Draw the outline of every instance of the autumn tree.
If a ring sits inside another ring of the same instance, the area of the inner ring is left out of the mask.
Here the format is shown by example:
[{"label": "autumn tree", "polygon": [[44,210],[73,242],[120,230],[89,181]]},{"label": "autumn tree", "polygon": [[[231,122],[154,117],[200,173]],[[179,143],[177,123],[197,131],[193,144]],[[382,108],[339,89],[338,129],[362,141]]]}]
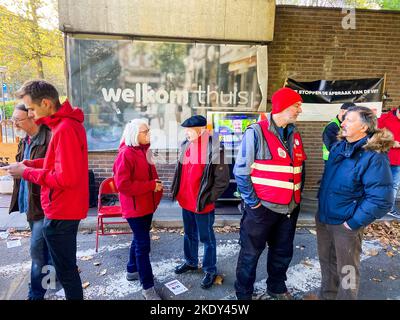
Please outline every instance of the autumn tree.
[{"label": "autumn tree", "polygon": [[29,78],[44,78],[54,83],[63,92],[65,92],[64,59],[64,53],[63,38],[61,32],[56,29],[51,29],[43,27],[43,21],[49,18],[44,14],[42,9],[48,4],[41,0],[20,0],[14,2],[13,12],[0,5],[0,65],[7,66],[7,82],[17,86]]}]

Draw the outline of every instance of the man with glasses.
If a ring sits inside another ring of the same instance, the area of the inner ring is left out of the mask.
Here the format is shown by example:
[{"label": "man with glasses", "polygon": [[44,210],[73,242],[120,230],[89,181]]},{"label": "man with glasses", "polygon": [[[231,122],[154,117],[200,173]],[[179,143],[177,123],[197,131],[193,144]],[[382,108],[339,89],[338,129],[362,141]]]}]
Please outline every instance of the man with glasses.
[{"label": "man with glasses", "polygon": [[[47,272],[43,268],[51,264],[49,253],[43,234],[44,213],[40,201],[40,186],[36,184],[29,182],[21,178],[14,180],[13,192],[10,205],[9,213],[18,211],[21,213],[26,213],[31,231],[31,241],[30,250],[32,262],[31,269],[31,276],[29,288],[28,300],[43,300],[47,289],[42,286],[42,281]],[[16,106],[14,110],[12,119],[16,136],[20,138],[16,159],[17,162],[42,158],[45,156],[51,136],[51,131],[47,126],[43,125],[38,126],[35,122],[33,118],[28,116],[28,111],[24,104],[21,103]]]}]

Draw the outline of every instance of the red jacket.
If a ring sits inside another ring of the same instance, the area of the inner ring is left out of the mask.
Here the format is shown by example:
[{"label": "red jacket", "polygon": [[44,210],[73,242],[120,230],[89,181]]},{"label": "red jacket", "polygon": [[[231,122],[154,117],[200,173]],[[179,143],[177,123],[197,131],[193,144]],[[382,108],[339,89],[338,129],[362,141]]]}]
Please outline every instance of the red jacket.
[{"label": "red jacket", "polygon": [[162,196],[162,192],[154,192],[156,185],[155,179],[159,178],[154,164],[150,164],[147,157],[151,155],[149,149],[150,145],[134,147],[125,145],[123,142],[119,148],[119,152],[113,166],[114,180],[119,193],[120,202],[122,209],[122,214],[125,219],[139,217],[154,213],[159,205]]},{"label": "red jacket", "polygon": [[182,208],[195,213],[202,214],[208,213],[215,209],[214,203],[208,203],[202,211],[197,212],[196,208],[202,179],[208,155],[209,133],[206,131],[196,140],[190,143],[184,155],[181,174],[179,191],[176,197],[179,204]]},{"label": "red jacket", "polygon": [[69,102],[65,101],[57,112],[49,117],[42,118],[37,121],[38,124],[45,124],[52,130],[52,135],[45,158],[23,162],[29,167],[23,173],[23,179],[41,186],[41,202],[45,215],[48,219],[61,220],[78,220],[86,218],[89,204],[88,177],[88,153],[86,135],[83,125],[84,115],[81,109],[77,108],[72,108]]},{"label": "red jacket", "polygon": [[[400,121],[394,113],[396,109],[394,109],[390,111],[381,115],[381,116],[378,120],[378,127],[381,128],[385,128],[391,131],[394,137],[394,140],[400,142]],[[389,159],[391,165],[399,166],[400,164],[400,148],[391,148],[388,154]]]}]

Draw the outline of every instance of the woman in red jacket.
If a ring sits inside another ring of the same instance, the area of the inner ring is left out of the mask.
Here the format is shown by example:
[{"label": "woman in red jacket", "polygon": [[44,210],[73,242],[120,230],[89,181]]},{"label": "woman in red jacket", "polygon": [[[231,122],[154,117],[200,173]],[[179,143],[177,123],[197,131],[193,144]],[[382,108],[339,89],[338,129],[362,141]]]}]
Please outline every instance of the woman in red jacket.
[{"label": "woman in red jacket", "polygon": [[152,269],[149,256],[150,250],[150,231],[153,214],[156,210],[162,196],[163,184],[158,178],[156,169],[152,161],[150,148],[150,129],[145,120],[135,119],[129,122],[126,126],[122,137],[118,155],[113,166],[114,178],[119,194],[123,217],[127,220],[133,232],[133,239],[130,251],[129,261],[127,267],[127,281],[140,280],[143,288],[142,293],[146,300],[161,300],[154,288],[154,283]]}]

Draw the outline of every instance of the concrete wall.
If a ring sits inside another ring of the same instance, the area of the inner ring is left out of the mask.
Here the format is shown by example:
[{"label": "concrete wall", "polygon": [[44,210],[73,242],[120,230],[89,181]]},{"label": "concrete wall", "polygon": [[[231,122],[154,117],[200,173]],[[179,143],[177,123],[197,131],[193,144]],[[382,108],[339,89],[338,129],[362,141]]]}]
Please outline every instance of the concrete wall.
[{"label": "concrete wall", "polygon": [[273,37],[275,12],[275,0],[145,0],[86,0],[82,1],[70,0],[58,0],[59,14],[59,29],[66,32],[112,34],[177,38],[206,39],[228,41],[264,42],[272,41]]}]

